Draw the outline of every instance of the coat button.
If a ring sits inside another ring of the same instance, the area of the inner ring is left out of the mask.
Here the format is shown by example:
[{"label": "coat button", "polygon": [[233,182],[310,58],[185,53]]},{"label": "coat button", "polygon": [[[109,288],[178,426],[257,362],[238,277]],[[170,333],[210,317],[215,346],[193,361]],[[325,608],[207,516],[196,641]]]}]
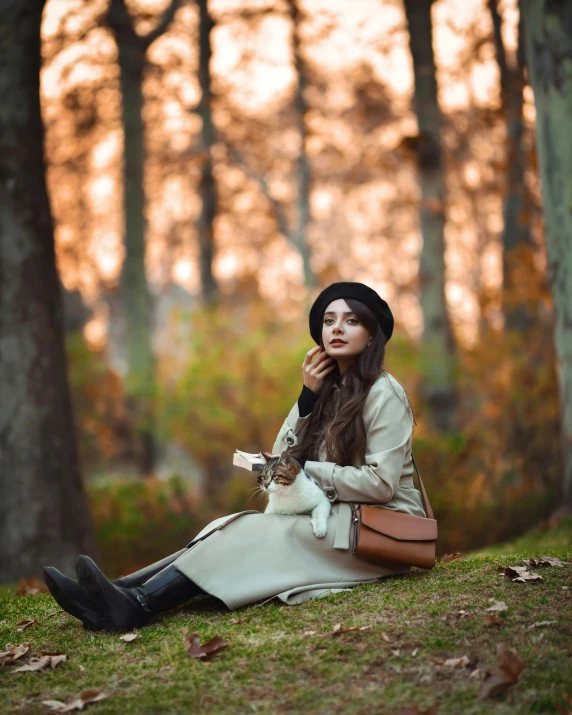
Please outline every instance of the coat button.
[{"label": "coat button", "polygon": [[325,489],[325,493],[329,500],[330,499],[334,499],[335,497],[335,493],[334,489],[330,488]]},{"label": "coat button", "polygon": [[286,440],[289,445],[292,445],[294,441],[295,440],[291,437],[288,437]]}]

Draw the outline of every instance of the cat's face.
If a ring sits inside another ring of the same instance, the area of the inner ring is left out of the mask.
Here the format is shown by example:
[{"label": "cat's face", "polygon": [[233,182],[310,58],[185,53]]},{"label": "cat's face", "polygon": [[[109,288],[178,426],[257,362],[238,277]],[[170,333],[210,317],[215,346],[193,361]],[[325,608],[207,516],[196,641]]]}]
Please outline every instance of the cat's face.
[{"label": "cat's face", "polygon": [[262,490],[268,493],[278,493],[286,491],[295,481],[300,469],[298,463],[291,457],[289,453],[284,451],[278,456],[271,457],[261,453],[267,461],[259,475],[257,480]]}]

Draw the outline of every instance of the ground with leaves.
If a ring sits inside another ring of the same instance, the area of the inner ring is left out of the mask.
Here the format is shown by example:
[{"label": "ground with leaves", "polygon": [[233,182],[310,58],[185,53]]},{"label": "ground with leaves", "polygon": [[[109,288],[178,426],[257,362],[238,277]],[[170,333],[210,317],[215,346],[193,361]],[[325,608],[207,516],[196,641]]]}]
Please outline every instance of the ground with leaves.
[{"label": "ground with leaves", "polygon": [[[524,564],[524,559],[549,555],[572,563],[572,518],[564,520],[553,530],[532,533],[518,541],[455,560],[439,562],[431,572],[415,568],[411,575],[389,579],[295,607],[271,603],[230,612],[213,599],[199,598],[136,632],[136,638],[84,631],[78,621],[59,611],[49,595],[7,596],[0,600],[0,650],[6,652],[19,646],[20,657],[0,668],[0,712],[39,713],[85,708],[95,713],[195,712],[200,713],[424,713],[568,713],[572,711],[572,565]],[[525,566],[543,580],[515,581],[507,566]]]}]

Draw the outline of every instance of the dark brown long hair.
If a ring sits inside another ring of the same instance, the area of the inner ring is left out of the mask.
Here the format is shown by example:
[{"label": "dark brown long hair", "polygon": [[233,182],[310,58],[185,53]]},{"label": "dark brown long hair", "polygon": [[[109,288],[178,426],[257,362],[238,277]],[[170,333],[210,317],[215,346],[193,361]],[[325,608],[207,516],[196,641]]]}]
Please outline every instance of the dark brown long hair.
[{"label": "dark brown long hair", "polygon": [[[362,416],[363,407],[370,389],[378,377],[386,373],[383,366],[385,357],[386,338],[373,312],[362,302],[352,298],[344,298],[347,304],[372,337],[372,342],[355,359],[347,369],[341,383],[341,374],[338,366],[325,376],[319,393],[319,397],[312,411],[302,437],[298,444],[286,450],[293,456],[314,461],[319,461],[320,446],[325,438],[326,460],[344,466],[361,466],[365,461],[366,432]],[[334,398],[334,385],[339,385],[339,400],[336,408]],[[406,405],[413,416],[409,401]]]}]

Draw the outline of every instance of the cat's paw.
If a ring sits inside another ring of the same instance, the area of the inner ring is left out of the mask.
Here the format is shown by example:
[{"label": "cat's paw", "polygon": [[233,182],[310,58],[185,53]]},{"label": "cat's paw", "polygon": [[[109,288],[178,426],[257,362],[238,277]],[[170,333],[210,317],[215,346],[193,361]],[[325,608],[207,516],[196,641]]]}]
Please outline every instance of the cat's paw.
[{"label": "cat's paw", "polygon": [[327,522],[312,521],[312,526],[315,536],[319,538],[323,538],[327,533]]}]

